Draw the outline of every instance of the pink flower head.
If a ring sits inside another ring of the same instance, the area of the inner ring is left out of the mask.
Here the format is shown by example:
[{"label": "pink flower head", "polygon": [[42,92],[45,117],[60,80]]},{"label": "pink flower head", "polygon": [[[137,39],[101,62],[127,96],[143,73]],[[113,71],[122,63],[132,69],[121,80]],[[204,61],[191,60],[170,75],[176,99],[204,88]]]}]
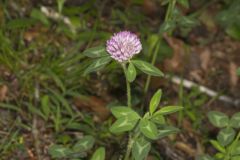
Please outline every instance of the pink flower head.
[{"label": "pink flower head", "polygon": [[123,31],[116,33],[108,40],[106,44],[106,48],[107,52],[111,55],[112,58],[120,62],[123,62],[128,60],[132,58],[134,55],[139,53],[142,49],[142,45],[139,39],[136,34],[132,33],[128,31]]}]

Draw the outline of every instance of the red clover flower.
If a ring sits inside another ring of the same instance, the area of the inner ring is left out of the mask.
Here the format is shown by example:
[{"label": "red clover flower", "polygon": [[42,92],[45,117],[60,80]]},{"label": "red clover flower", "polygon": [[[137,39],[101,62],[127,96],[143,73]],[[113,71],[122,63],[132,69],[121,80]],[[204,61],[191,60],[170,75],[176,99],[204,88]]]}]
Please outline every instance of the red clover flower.
[{"label": "red clover flower", "polygon": [[106,48],[107,52],[111,55],[111,57],[119,62],[123,62],[127,61],[133,57],[134,55],[139,53],[142,49],[142,45],[139,38],[138,39],[137,35],[131,32],[127,31],[123,31],[116,33],[107,41]]}]

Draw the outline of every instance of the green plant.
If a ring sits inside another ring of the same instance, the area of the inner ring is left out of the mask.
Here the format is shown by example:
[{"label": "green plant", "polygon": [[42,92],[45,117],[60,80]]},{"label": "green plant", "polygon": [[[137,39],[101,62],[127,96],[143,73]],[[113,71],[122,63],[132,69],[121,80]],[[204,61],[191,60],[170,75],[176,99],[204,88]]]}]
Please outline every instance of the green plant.
[{"label": "green plant", "polygon": [[216,140],[210,140],[210,142],[213,146],[218,152],[215,154],[214,158],[210,158],[208,155],[209,159],[226,160],[239,160],[240,158],[240,131],[237,135],[237,131],[239,130],[240,126],[240,112],[235,113],[230,119],[226,114],[216,111],[212,111],[208,113],[208,118],[211,123],[212,124],[216,127],[220,129]]},{"label": "green plant", "polygon": [[122,68],[125,76],[127,89],[127,106],[116,106],[111,108],[111,113],[115,116],[116,120],[110,128],[110,131],[115,134],[120,134],[125,132],[129,132],[128,146],[127,147],[125,156],[124,160],[129,160],[131,157],[137,160],[145,159],[149,152],[151,147],[151,142],[158,139],[180,131],[174,127],[169,125],[165,120],[165,115],[166,115],[182,110],[182,107],[176,106],[168,106],[162,107],[158,109],[162,94],[162,90],[158,90],[151,99],[149,106],[149,111],[142,116],[137,112],[133,109],[131,97],[131,89],[130,84],[135,80],[137,73],[136,69],[137,69],[149,75],[154,76],[158,76],[160,77],[164,75],[160,70],[149,63],[141,60],[131,59],[133,55],[139,53],[141,49],[141,44],[137,37],[132,33],[125,31],[115,34],[107,43],[107,51],[109,54],[106,53],[105,49],[97,47],[86,50],[84,53],[87,56],[95,59],[93,63],[85,70],[85,74],[101,69],[109,63],[112,59],[112,58],[116,60]]},{"label": "green plant", "polygon": [[94,153],[92,157],[91,156],[91,160],[104,160],[105,158],[105,148],[101,147],[99,147]]},{"label": "green plant", "polygon": [[59,13],[61,13],[65,2],[65,0],[57,0],[58,10]]},{"label": "green plant", "polygon": [[221,26],[224,27],[226,33],[233,38],[240,40],[240,4],[238,0],[229,0],[231,1],[227,1],[226,5],[225,3],[225,8],[220,12],[218,13],[217,17],[216,17]]},{"label": "green plant", "polygon": [[[158,34],[157,35],[152,37],[152,43],[149,49],[148,57],[152,58],[150,59],[152,65],[156,65],[155,64],[157,60],[157,57],[159,57],[159,50],[161,45],[164,44],[163,35],[165,34],[169,36],[171,36],[175,29],[178,28],[185,34],[189,32],[192,28],[198,24],[197,20],[195,19],[195,15],[186,16],[181,13],[180,9],[177,8],[176,5],[177,4],[184,7],[184,8],[188,8],[189,6],[189,1],[187,0],[167,0],[162,2],[162,5],[167,5],[167,9],[163,23],[160,25]],[[151,80],[151,75],[148,75],[145,84],[143,92],[144,97],[148,91]]]},{"label": "green plant", "polygon": [[49,148],[49,152],[53,159],[54,158],[82,158],[86,156],[86,152],[90,150],[93,146],[95,142],[95,141],[94,137],[90,136],[84,136],[73,145],[71,146],[57,145],[53,145]]},{"label": "green plant", "polygon": [[193,87],[190,92],[185,92],[183,89],[182,83],[180,86],[179,93],[179,97],[181,106],[184,106],[184,110],[183,110],[179,112],[178,123],[179,127],[182,123],[183,117],[187,117],[192,121],[193,125],[194,128],[198,128],[200,127],[202,123],[201,123],[204,117],[202,112],[201,110],[201,106],[207,101],[208,97],[200,92],[198,87]]},{"label": "green plant", "polygon": [[[51,137],[52,144],[49,148],[49,155],[44,152],[44,156],[52,156],[52,159],[69,159],[73,160],[80,159],[102,160],[109,156],[113,156],[109,152],[106,157],[104,146],[108,149],[117,143],[119,148],[112,147],[121,154],[125,154],[125,159],[143,159],[150,153],[152,157],[155,153],[160,157],[154,140],[167,136],[172,133],[176,133],[180,130],[168,124],[167,115],[179,111],[180,119],[187,115],[197,129],[200,124],[203,116],[199,116],[199,107],[204,103],[206,98],[195,88],[187,94],[183,93],[180,97],[180,106],[184,106],[184,110],[178,106],[159,106],[166,103],[161,100],[162,90],[157,90],[148,104],[146,96],[150,94],[149,87],[152,75],[160,77],[164,74],[154,66],[156,62],[170,56],[171,48],[166,45],[163,35],[171,36],[177,28],[176,37],[184,37],[184,41],[188,39],[190,29],[197,24],[195,11],[187,9],[191,3],[186,0],[169,0],[155,1],[160,9],[160,2],[167,10],[163,21],[158,17],[163,17],[162,13],[157,14],[157,19],[150,17],[144,12],[140,12],[141,5],[146,5],[144,0],[132,0],[130,4],[125,5],[120,0],[110,4],[108,0],[91,0],[79,5],[71,5],[76,3],[63,0],[57,0],[53,5],[49,4],[47,8],[52,14],[46,14],[40,7],[42,2],[36,3],[21,1],[3,1],[4,5],[0,4],[0,23],[0,72],[0,84],[8,87],[7,99],[0,103],[1,112],[10,114],[10,119],[5,124],[5,116],[0,118],[0,126],[1,130],[0,137],[0,154],[2,159],[14,159],[15,153],[23,149],[25,154],[29,151],[33,151],[33,155],[41,159],[37,154],[38,145],[32,150],[32,143],[37,139],[28,139],[26,144],[25,137],[32,137],[32,130],[40,130],[38,141],[42,141],[41,134]],[[98,94],[92,89],[99,77],[108,77],[102,81],[107,83],[106,88],[111,89],[113,84],[121,89],[121,80],[125,77],[127,88],[127,101],[109,106],[113,116],[99,125],[93,117],[94,113],[87,112],[73,103],[74,99],[86,95],[92,95],[105,99]],[[112,60],[104,46],[98,46],[110,36],[110,30],[118,30],[125,28],[136,30],[141,34],[145,54],[135,58],[120,63]],[[227,33],[238,33],[237,19],[239,10],[236,2],[233,6],[229,3],[224,11],[224,15],[228,12],[227,20],[231,21],[230,30],[226,27]],[[142,88],[139,84],[144,79],[138,79],[137,84],[135,80],[142,72],[146,73],[146,81]],[[72,30],[69,25],[65,23],[64,19],[71,23]],[[46,132],[40,128],[42,124],[46,128]],[[48,147],[43,141],[40,146]],[[214,159],[209,156],[205,156],[204,159]],[[118,80],[115,81],[109,78],[113,76]],[[35,96],[33,92],[38,92],[40,96]],[[23,7],[21,6],[25,3],[31,4]],[[199,6],[194,3],[194,10]],[[121,147],[128,143],[126,149]],[[38,125],[33,124],[37,119]],[[85,48],[88,48],[84,52],[80,52]],[[58,18],[51,16],[56,14]],[[95,45],[99,47],[89,48]],[[137,104],[134,98],[138,99]],[[239,68],[237,74],[240,75]],[[89,75],[93,72],[98,73]],[[141,102],[142,107],[138,106]],[[124,74],[123,78],[119,77]],[[144,92],[143,96],[139,95]]]},{"label": "green plant", "polygon": [[[30,10],[28,16],[24,17],[18,15],[12,16],[8,9],[10,2],[6,1],[4,8],[4,14],[1,9],[0,19],[4,18],[1,24],[0,35],[0,63],[1,73],[0,77],[1,85],[5,85],[12,90],[9,95],[9,99],[0,102],[1,113],[9,113],[9,118],[8,123],[2,123],[6,117],[0,118],[1,124],[1,131],[6,126],[10,126],[5,130],[7,134],[0,134],[1,143],[0,148],[1,159],[11,159],[9,155],[14,155],[19,150],[23,152],[22,155],[26,154],[25,138],[26,134],[31,134],[38,129],[34,124],[41,122],[51,134],[53,133],[57,135],[63,133],[67,130],[75,130],[82,131],[87,135],[94,136],[95,139],[93,123],[87,114],[83,114],[78,110],[74,110],[72,103],[72,99],[80,96],[80,92],[85,92],[83,89],[85,78],[79,79],[85,68],[90,62],[85,56],[79,53],[79,48],[88,41],[93,35],[85,34],[85,39],[79,40],[75,43],[76,34],[69,36],[71,30],[64,24],[60,22],[54,27],[56,21],[50,18],[37,8]],[[71,150],[71,155],[77,156],[72,150],[72,148],[76,142],[68,141],[68,143],[56,142],[54,140],[56,151],[61,147],[60,151],[67,151]],[[26,38],[25,33],[28,34],[31,29],[40,36],[35,37],[31,31],[30,36],[35,38],[31,39]],[[43,27],[52,32],[47,35],[40,30]],[[70,38],[65,41],[63,46],[61,41],[67,37]],[[88,155],[85,152],[81,153],[80,157]],[[63,27],[65,32],[62,32],[58,29]],[[74,45],[68,45],[68,42],[74,42]],[[2,69],[9,75],[2,74]],[[40,141],[40,136],[33,141]],[[64,1],[60,0],[58,2],[62,5]],[[62,9],[63,6],[58,9],[60,13]],[[13,79],[16,86],[12,86]],[[0,7],[2,10],[2,2],[0,2]],[[57,37],[50,40],[53,35]],[[52,153],[54,148],[50,147]],[[13,77],[10,81],[8,77]],[[35,149],[37,153],[38,145]],[[37,91],[37,97],[34,95]],[[78,25],[74,27],[80,28]]]},{"label": "green plant", "polygon": [[237,71],[237,75],[240,76],[240,68],[238,68]]}]

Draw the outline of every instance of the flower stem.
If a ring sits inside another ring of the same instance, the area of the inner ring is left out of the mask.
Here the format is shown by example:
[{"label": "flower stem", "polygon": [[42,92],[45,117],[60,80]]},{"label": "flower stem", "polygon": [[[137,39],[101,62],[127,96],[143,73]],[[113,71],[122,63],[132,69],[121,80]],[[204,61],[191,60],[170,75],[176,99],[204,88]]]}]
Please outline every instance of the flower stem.
[{"label": "flower stem", "polygon": [[130,84],[126,78],[127,90],[128,103],[128,107],[132,108],[131,107],[131,91]]},{"label": "flower stem", "polygon": [[132,133],[132,135],[130,132],[129,137],[128,144],[126,153],[124,159],[125,160],[129,160],[130,156],[130,155],[132,148],[133,145],[135,140],[137,139],[141,132],[137,129],[139,128],[135,128]]},{"label": "flower stem", "polygon": [[[123,69],[126,81],[127,91],[127,104],[130,109],[131,107],[131,90],[130,83],[127,78],[127,71],[126,64],[122,64]],[[129,158],[130,156],[133,143],[132,135],[130,131],[129,136],[127,148],[126,154],[125,155],[124,160],[129,160]]]},{"label": "flower stem", "polygon": [[122,65],[125,76],[127,89],[127,104],[130,109],[131,107],[131,90],[130,83],[127,79],[127,69],[125,64]]},{"label": "flower stem", "polygon": [[[154,51],[154,53],[152,59],[151,64],[154,65],[156,61],[157,55],[159,48],[160,45],[157,45]],[[149,76],[148,74],[147,79],[144,89],[144,94],[145,96],[148,91],[149,86],[151,78],[150,74]],[[161,39],[159,38],[158,42],[161,42]]]},{"label": "flower stem", "polygon": [[127,148],[127,150],[125,155],[124,160],[129,160],[131,151],[133,145],[133,141],[131,133],[129,133],[129,138]]}]

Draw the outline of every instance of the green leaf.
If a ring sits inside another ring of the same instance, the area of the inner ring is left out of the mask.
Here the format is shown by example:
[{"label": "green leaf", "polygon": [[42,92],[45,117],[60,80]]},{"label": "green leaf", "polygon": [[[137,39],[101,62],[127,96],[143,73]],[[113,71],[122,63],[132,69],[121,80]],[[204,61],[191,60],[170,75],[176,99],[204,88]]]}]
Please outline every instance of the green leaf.
[{"label": "green leaf", "polygon": [[226,154],[220,153],[221,152],[217,153],[216,153],[214,157],[218,160],[223,160]]},{"label": "green leaf", "polygon": [[149,111],[150,109],[150,114],[153,114],[157,108],[160,102],[162,94],[162,92],[160,89],[156,92],[155,93],[151,99],[150,104],[150,108]]},{"label": "green leaf", "polygon": [[176,23],[173,21],[167,21],[163,23],[160,28],[160,33],[170,32],[171,31],[176,27]]},{"label": "green leaf", "polygon": [[178,3],[187,8],[189,8],[189,4],[188,0],[177,0],[178,2]]},{"label": "green leaf", "polygon": [[157,68],[151,64],[147,62],[139,60],[132,60],[131,62],[140,70],[145,73],[153,76],[163,76],[164,74]]},{"label": "green leaf", "polygon": [[104,160],[105,158],[105,148],[103,147],[99,147],[94,153],[92,157],[91,156],[91,160]]},{"label": "green leaf", "polygon": [[87,69],[86,69],[84,73],[85,75],[91,72],[93,72],[101,69],[110,62],[112,58],[110,57],[102,57],[100,58],[99,58],[93,61],[91,65],[89,65]]},{"label": "green leaf", "polygon": [[220,143],[219,145],[219,142],[215,140],[210,140],[210,143],[219,151],[223,153],[227,152],[226,151],[224,147],[223,146],[222,147]]},{"label": "green leaf", "polygon": [[240,27],[237,25],[231,25],[226,28],[226,33],[231,37],[237,40],[240,40]]},{"label": "green leaf", "polygon": [[200,155],[202,156],[198,156],[196,160],[215,160],[213,158],[208,155]]},{"label": "green leaf", "polygon": [[153,140],[157,139],[158,133],[158,131],[156,125],[152,122],[146,119],[141,119],[139,126],[140,126],[140,130],[143,134],[144,135],[148,138],[153,139]]},{"label": "green leaf", "polygon": [[29,18],[24,18],[20,19],[15,19],[10,21],[6,24],[6,28],[11,29],[27,28],[28,28],[35,24],[36,22],[36,20]]},{"label": "green leaf", "polygon": [[160,38],[158,34],[153,34],[149,35],[149,36],[147,40],[148,50],[149,53],[153,53],[155,48],[157,49],[157,45],[161,44],[158,42],[160,42]]},{"label": "green leaf", "polygon": [[162,108],[161,109],[154,113],[154,115],[161,114],[161,115],[165,115],[180,111],[184,108],[180,106],[166,106]]},{"label": "green leaf", "polygon": [[58,12],[61,13],[62,11],[62,9],[66,0],[57,0],[58,8]]},{"label": "green leaf", "polygon": [[95,142],[95,141],[94,137],[90,136],[85,136],[81,139],[73,146],[73,150],[76,152],[81,152],[86,151],[92,148]]},{"label": "green leaf", "polygon": [[117,119],[115,123],[110,127],[110,131],[113,133],[120,133],[132,130],[135,126],[138,121],[138,119],[134,120],[127,119],[131,117],[122,117],[118,119]]},{"label": "green leaf", "polygon": [[144,118],[149,119],[151,117],[149,112],[146,112],[143,117]]},{"label": "green leaf", "polygon": [[31,103],[27,103],[27,108],[28,106],[29,111],[40,116],[44,119],[47,119],[47,117],[45,117],[45,116],[41,111],[40,109],[32,105],[34,104]]},{"label": "green leaf", "polygon": [[58,75],[51,70],[49,70],[51,69],[47,70],[47,73],[50,78],[55,81],[56,85],[61,89],[63,93],[66,91],[65,85],[64,84]]},{"label": "green leaf", "polygon": [[54,96],[49,97],[53,99],[52,100],[59,102],[65,107],[66,111],[69,111],[67,112],[71,115],[73,115],[73,111],[71,106],[70,106],[69,102],[66,98],[65,95],[64,95],[60,93],[55,90],[50,90],[53,94]]},{"label": "green leaf", "polygon": [[132,150],[132,154],[135,160],[144,160],[147,156],[151,148],[151,143],[144,138],[145,137],[141,137],[139,138],[134,142]]},{"label": "green leaf", "polygon": [[240,76],[240,66],[237,70],[237,75]]},{"label": "green leaf", "polygon": [[178,21],[178,22],[180,26],[185,27],[187,28],[188,26],[188,28],[196,26],[198,23],[197,19],[194,18],[190,16],[185,16],[181,17]]},{"label": "green leaf", "polygon": [[127,77],[127,79],[129,82],[133,82],[135,80],[136,76],[136,70],[133,64],[131,63],[129,63],[129,64],[126,75]]},{"label": "green leaf", "polygon": [[175,134],[175,133],[179,132],[179,129],[171,126],[168,126],[163,129],[159,130],[158,135],[159,138],[162,138],[167,136],[171,134]]},{"label": "green leaf", "polygon": [[231,117],[230,122],[230,126],[236,128],[240,128],[240,112],[236,113]]},{"label": "green leaf", "polygon": [[58,145],[52,145],[49,149],[49,151],[48,149],[50,155],[54,158],[64,158],[68,156],[73,153],[69,148]]},{"label": "green leaf", "polygon": [[229,120],[228,116],[223,113],[216,111],[210,111],[208,114],[208,118],[209,120],[214,126],[222,128],[222,127],[226,127],[228,125],[229,121]]},{"label": "green leaf", "polygon": [[240,160],[240,156],[234,156],[230,159],[233,160]]},{"label": "green leaf", "polygon": [[237,156],[236,155],[240,156],[240,141],[238,141],[237,143],[236,141],[235,147],[234,145],[231,153],[231,155]]},{"label": "green leaf", "polygon": [[236,133],[234,129],[230,128],[223,128],[225,129],[221,129],[217,137],[217,139],[220,143],[221,145],[225,147],[226,146],[232,142],[235,137]]},{"label": "green leaf", "polygon": [[70,143],[70,142],[72,139],[73,138],[69,136],[71,135],[63,134],[59,134],[61,135],[57,136],[57,141],[56,139],[57,142],[62,144],[66,144]]},{"label": "green leaf", "polygon": [[48,26],[50,24],[48,20],[48,19],[44,13],[39,10],[35,9],[33,9],[31,13],[31,17],[35,19],[40,21],[41,22],[45,25]]},{"label": "green leaf", "polygon": [[15,105],[3,103],[0,102],[0,108],[6,109],[13,110],[17,112],[20,112],[21,111],[20,107]]},{"label": "green leaf", "polygon": [[129,120],[135,120],[140,118],[139,114],[135,112],[135,111],[128,107],[124,106],[120,107],[122,106],[118,107],[112,107],[111,110],[112,114],[117,118],[128,117]]},{"label": "green leaf", "polygon": [[48,118],[50,113],[49,98],[46,94],[45,96],[41,98],[41,104],[42,110],[46,118]]},{"label": "green leaf", "polygon": [[164,116],[160,114],[156,114],[152,116],[151,119],[152,122],[156,123],[161,125],[166,123]]},{"label": "green leaf", "polygon": [[103,46],[99,46],[97,47],[89,48],[84,51],[83,54],[84,55],[91,58],[97,58],[105,56],[108,56],[106,49],[107,48]]}]

